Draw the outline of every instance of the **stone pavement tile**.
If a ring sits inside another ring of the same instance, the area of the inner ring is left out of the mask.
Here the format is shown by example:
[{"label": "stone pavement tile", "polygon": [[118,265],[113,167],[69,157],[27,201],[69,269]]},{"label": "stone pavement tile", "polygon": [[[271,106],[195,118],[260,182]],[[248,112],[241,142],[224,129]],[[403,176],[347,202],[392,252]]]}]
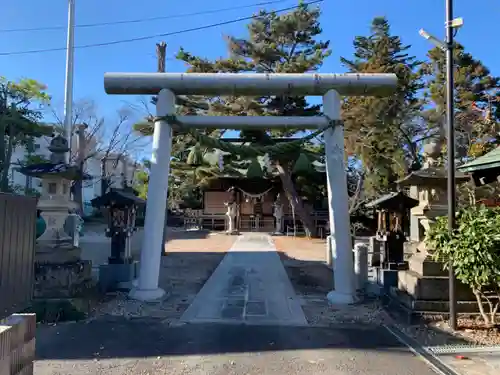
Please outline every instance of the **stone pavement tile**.
[{"label": "stone pavement tile", "polygon": [[307,322],[297,297],[280,260],[268,235],[258,234],[245,234],[241,235],[181,318],[185,322],[232,322],[236,321],[248,324],[293,324],[303,325]]}]

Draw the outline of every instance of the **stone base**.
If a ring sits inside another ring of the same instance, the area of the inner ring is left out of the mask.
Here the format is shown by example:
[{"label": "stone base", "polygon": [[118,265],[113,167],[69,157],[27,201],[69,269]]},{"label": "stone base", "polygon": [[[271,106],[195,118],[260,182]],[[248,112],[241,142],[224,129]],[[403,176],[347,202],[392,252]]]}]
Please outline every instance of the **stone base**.
[{"label": "stone base", "polygon": [[356,302],[357,302],[357,298],[355,295],[340,293],[334,290],[327,294],[327,299],[330,304],[335,305],[345,305],[352,304]]},{"label": "stone base", "polygon": [[[449,282],[448,271],[443,269],[443,264],[432,260],[427,252],[417,252],[412,255],[408,261],[409,269],[398,272],[398,281],[397,285],[392,285],[391,298],[398,301],[402,306],[412,311],[419,312],[434,313],[443,313],[447,311],[449,307]],[[475,298],[469,287],[458,281],[456,283],[456,295],[461,311],[459,312],[470,312],[478,307]]]},{"label": "stone base", "polygon": [[[395,288],[391,288],[389,293],[391,298],[397,301],[406,309],[416,313],[423,314],[425,313],[430,314],[436,313],[441,314],[445,314],[449,313],[449,301],[438,301],[420,300],[416,300],[410,295]],[[468,301],[457,301],[457,313],[464,314],[478,314],[478,306],[476,300],[470,300]],[[485,306],[486,310],[487,306]]]},{"label": "stone base", "polygon": [[[439,301],[447,301],[449,298],[449,277],[427,276],[420,275],[414,271],[410,270],[406,271],[398,271],[398,289],[412,296],[416,300]],[[456,283],[456,293],[457,299],[466,301],[471,300],[476,300],[470,288],[458,281]]]},{"label": "stone base", "polygon": [[383,293],[389,293],[390,289],[398,286],[398,270],[393,270],[380,268],[376,268],[376,275],[377,283],[382,289]]},{"label": "stone base", "polygon": [[114,290],[131,289],[132,285],[131,283],[128,287],[126,283],[130,283],[137,278],[139,269],[139,262],[133,260],[132,262],[123,264],[111,264],[101,265],[99,268],[99,289],[104,292],[106,292]]},{"label": "stone base", "polygon": [[420,275],[428,277],[431,276],[448,277],[448,271],[443,269],[443,264],[440,262],[436,262],[431,259],[428,254],[422,253],[415,253],[409,258],[408,263],[408,269],[413,271]]},{"label": "stone base", "polygon": [[60,264],[61,263],[71,263],[79,261],[81,258],[82,249],[80,247],[76,247],[71,244],[67,243],[63,243],[59,245],[39,243],[37,243],[35,247],[35,262],[43,264],[44,263]]},{"label": "stone base", "polygon": [[68,298],[75,297],[84,292],[92,285],[92,267],[90,261],[77,260],[79,261],[63,263],[47,263],[35,262],[34,298]]},{"label": "stone base", "polygon": [[230,231],[226,231],[226,233],[225,231],[226,235],[238,235],[240,234],[238,230],[234,230]]},{"label": "stone base", "polygon": [[163,289],[159,288],[158,288],[151,290],[140,289],[139,287],[134,287],[129,293],[129,298],[132,299],[147,302],[151,302],[160,301],[165,297],[166,293]]},{"label": "stone base", "polygon": [[35,314],[14,314],[0,321],[0,375],[33,375],[33,362],[35,358],[35,346],[36,318]]}]

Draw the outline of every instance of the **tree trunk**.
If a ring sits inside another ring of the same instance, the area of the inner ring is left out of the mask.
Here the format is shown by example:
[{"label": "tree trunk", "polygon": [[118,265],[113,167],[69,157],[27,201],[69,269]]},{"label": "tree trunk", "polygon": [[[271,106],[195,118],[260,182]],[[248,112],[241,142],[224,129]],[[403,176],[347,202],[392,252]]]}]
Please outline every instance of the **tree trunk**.
[{"label": "tree trunk", "polygon": [[0,191],[7,192],[9,189],[9,178],[8,178],[13,148],[12,126],[9,128],[11,129],[7,145],[7,149],[5,153],[5,158],[3,161],[2,166],[2,170],[0,186]]},{"label": "tree trunk", "polygon": [[485,312],[483,304],[483,300],[480,292],[476,290],[473,290],[474,295],[475,295],[479,310],[480,314],[482,317],[486,326],[490,326],[491,324],[490,318],[488,314]]},{"label": "tree trunk", "polygon": [[316,236],[317,235],[315,226],[314,221],[311,216],[307,211],[301,198],[298,194],[296,190],[290,174],[287,168],[283,167],[278,161],[276,165],[281,181],[282,181],[283,189],[288,199],[296,214],[301,220],[305,230],[312,236]]},{"label": "tree trunk", "polygon": [[[5,135],[6,129],[7,123],[6,125],[6,120],[4,116],[6,115],[6,111],[7,105],[5,98],[0,104],[0,133],[2,137],[0,144],[0,179],[3,175],[4,168],[8,168],[7,164],[6,155],[6,150],[5,145],[6,139]],[[2,191],[2,187],[0,184],[0,191]]]}]

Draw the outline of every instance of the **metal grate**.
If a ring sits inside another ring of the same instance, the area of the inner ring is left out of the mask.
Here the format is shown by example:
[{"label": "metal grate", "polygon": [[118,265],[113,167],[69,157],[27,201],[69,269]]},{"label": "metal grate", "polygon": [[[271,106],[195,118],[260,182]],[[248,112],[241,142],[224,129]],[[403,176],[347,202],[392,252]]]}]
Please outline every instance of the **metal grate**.
[{"label": "metal grate", "polygon": [[500,353],[500,345],[492,346],[470,345],[445,345],[443,346],[426,347],[425,349],[430,352],[434,354],[445,354],[466,353],[480,353],[491,352]]}]

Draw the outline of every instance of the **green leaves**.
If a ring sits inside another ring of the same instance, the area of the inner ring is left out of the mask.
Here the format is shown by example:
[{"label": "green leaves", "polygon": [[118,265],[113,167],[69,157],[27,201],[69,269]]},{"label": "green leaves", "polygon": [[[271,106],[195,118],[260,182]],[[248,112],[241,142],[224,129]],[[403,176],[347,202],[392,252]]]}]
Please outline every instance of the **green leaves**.
[{"label": "green leaves", "polygon": [[33,137],[40,137],[44,135],[51,135],[53,131],[52,127],[39,124],[42,117],[41,107],[49,102],[50,98],[46,91],[46,86],[33,79],[23,79],[17,82],[9,81],[5,77],[0,77],[0,133],[2,137],[0,144],[0,191],[8,191],[8,173],[11,162],[12,153],[16,146],[23,144],[27,145],[33,142]]},{"label": "green leaves", "polygon": [[256,158],[255,158],[253,159],[252,159],[246,173],[246,177],[249,178],[256,178],[256,179],[264,177],[264,173],[260,164]]},{"label": "green leaves", "polygon": [[388,190],[392,182],[406,173],[406,165],[418,158],[418,152],[413,141],[421,128],[417,119],[420,113],[422,103],[418,96],[423,84],[418,71],[421,62],[408,53],[410,46],[403,43],[400,37],[391,34],[389,22],[384,17],[376,17],[372,22],[369,36],[357,36],[353,42],[354,54],[353,58],[341,58],[341,63],[354,73],[395,73],[398,78],[398,86],[396,92],[389,98],[362,97],[350,97],[345,99],[342,108],[346,134],[346,147],[348,154],[357,158],[362,163],[366,178],[365,187],[370,194],[379,194]]},{"label": "green leaves", "polygon": [[463,283],[470,286],[472,290],[483,291],[491,289],[497,290],[500,286],[500,209],[481,206],[461,210],[457,215],[457,228],[451,237],[448,232],[448,222],[446,217],[439,217],[426,236],[426,241],[429,247],[435,250],[434,257],[438,260],[452,260],[457,279]]},{"label": "green leaves", "polygon": [[304,153],[300,153],[300,154],[295,163],[293,167],[293,173],[299,174],[310,173],[316,172],[315,171],[310,160],[309,159]]}]

